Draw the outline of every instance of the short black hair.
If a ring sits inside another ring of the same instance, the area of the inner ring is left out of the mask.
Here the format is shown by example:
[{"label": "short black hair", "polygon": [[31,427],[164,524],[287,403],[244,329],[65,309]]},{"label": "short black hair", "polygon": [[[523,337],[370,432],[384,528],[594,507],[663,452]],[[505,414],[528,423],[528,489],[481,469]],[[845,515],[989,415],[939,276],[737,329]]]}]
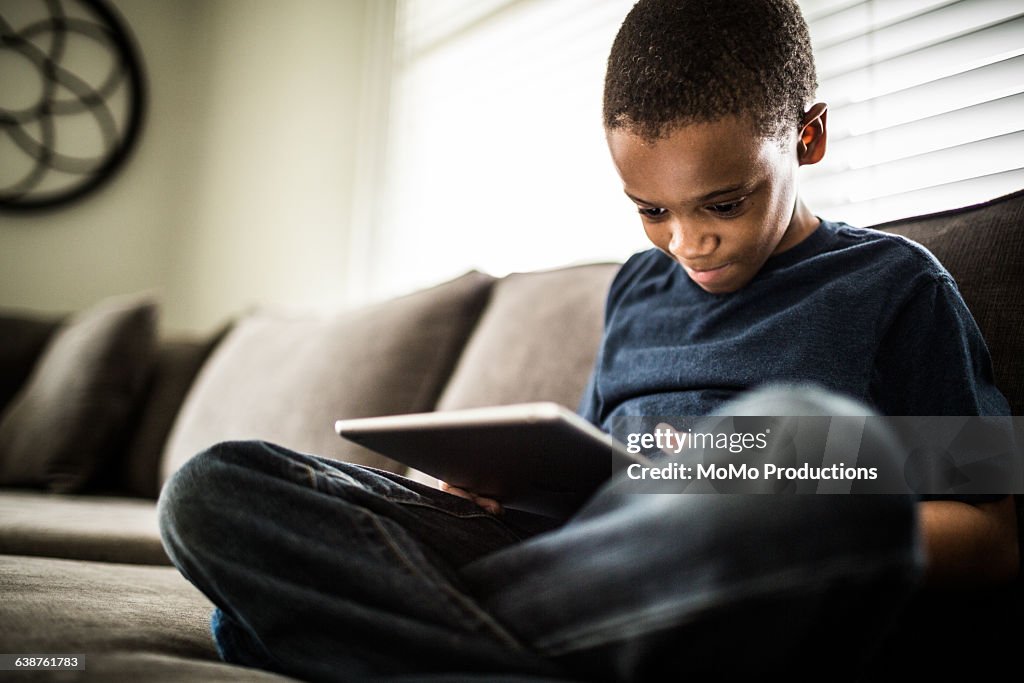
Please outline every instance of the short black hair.
[{"label": "short black hair", "polygon": [[714,121],[729,114],[750,116],[759,134],[775,138],[801,121],[805,108],[814,98],[817,82],[809,31],[795,0],[640,0],[627,15],[614,41],[608,61],[604,93],[604,124],[607,130],[624,129],[652,140],[661,138],[683,124]]}]

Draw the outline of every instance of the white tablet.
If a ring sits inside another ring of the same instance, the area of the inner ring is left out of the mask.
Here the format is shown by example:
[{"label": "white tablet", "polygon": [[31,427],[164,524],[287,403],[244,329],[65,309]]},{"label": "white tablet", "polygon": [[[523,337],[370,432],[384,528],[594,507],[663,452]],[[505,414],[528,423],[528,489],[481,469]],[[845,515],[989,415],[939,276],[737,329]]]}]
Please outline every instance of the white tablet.
[{"label": "white tablet", "polygon": [[558,517],[568,516],[613,473],[634,463],[651,464],[644,456],[631,454],[619,443],[570,410],[555,403],[542,402],[448,411],[340,420],[335,425],[339,435],[448,483],[500,501],[507,507]]}]

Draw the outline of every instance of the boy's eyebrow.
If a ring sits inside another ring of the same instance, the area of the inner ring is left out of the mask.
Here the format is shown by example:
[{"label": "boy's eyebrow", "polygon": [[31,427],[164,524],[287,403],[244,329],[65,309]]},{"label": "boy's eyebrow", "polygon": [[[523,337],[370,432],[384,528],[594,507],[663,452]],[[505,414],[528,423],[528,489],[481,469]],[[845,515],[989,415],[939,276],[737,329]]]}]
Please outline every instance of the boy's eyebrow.
[{"label": "boy's eyebrow", "polygon": [[[739,183],[725,188],[718,189],[708,193],[694,200],[697,204],[710,201],[718,197],[736,192],[747,187],[747,183]],[[636,203],[652,206],[657,206],[657,203],[652,202],[639,198],[624,190],[625,195]]]}]

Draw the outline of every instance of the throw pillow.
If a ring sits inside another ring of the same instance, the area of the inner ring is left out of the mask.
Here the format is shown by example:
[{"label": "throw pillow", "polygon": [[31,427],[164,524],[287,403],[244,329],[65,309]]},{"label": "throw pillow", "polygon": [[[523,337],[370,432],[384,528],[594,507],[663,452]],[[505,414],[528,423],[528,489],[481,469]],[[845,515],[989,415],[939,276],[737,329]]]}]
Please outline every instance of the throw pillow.
[{"label": "throw pillow", "polygon": [[50,339],[61,323],[61,319],[48,319],[33,317],[12,311],[0,315],[0,394],[0,412],[10,402],[24,384]]},{"label": "throw pillow", "polygon": [[146,297],[119,297],[107,300],[68,319],[58,330],[37,362],[27,382],[0,416],[0,485],[41,487],[64,493],[81,490],[108,454],[111,441],[124,424],[148,371],[155,343],[157,305]]},{"label": "throw pillow", "polygon": [[181,409],[164,452],[162,467],[163,481],[194,454],[218,442],[239,439],[262,439],[299,451],[400,472],[406,468],[337,436],[333,427],[335,419],[430,411],[434,405],[487,301],[493,277],[474,272],[441,285],[355,311],[329,317],[285,317],[262,312],[239,321],[202,368]]},{"label": "throw pillow", "polygon": [[509,275],[496,283],[489,305],[438,404],[438,409],[453,409],[546,400],[557,402],[571,409],[576,409],[590,373],[602,333],[604,304],[611,281],[620,264],[595,264]]}]

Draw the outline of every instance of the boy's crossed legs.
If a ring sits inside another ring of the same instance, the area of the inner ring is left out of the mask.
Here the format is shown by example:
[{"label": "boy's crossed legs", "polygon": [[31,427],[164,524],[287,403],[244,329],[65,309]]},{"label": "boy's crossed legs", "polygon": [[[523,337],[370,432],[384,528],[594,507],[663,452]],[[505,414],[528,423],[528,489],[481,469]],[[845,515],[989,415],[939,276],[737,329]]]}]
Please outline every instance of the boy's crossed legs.
[{"label": "boy's crossed legs", "polygon": [[[178,568],[217,605],[212,628],[223,658],[312,680],[342,680],[422,674],[477,674],[481,677],[642,680],[665,668],[732,678],[784,671],[790,677],[853,676],[917,582],[922,570],[914,501],[903,496],[664,494],[623,493],[614,479],[566,524],[548,531],[511,511],[496,519],[469,501],[387,473],[296,453],[260,442],[233,442],[216,446],[188,462],[166,485],[159,504],[164,543]],[[740,413],[763,414],[836,414],[835,397],[802,391],[799,397],[759,391],[734,405]]]}]

